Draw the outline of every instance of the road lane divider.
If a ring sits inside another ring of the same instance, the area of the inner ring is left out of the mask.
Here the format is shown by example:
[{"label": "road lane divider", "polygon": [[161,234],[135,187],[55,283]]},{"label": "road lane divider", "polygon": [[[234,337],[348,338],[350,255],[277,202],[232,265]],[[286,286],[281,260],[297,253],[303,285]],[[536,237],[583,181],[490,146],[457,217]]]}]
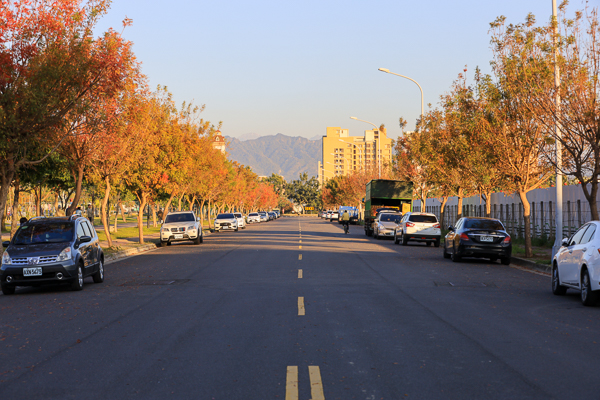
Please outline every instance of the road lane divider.
[{"label": "road lane divider", "polygon": [[325,400],[323,389],[322,381],[319,366],[308,366],[311,386],[311,394],[312,400]]},{"label": "road lane divider", "polygon": [[304,270],[300,269],[298,271],[298,279],[302,279],[303,277],[303,271]]},{"label": "road lane divider", "polygon": [[287,366],[286,383],[286,393],[285,400],[298,400],[298,366]]},{"label": "road lane divider", "polygon": [[299,254],[299,258],[297,259],[302,260],[302,254]]},{"label": "road lane divider", "polygon": [[302,245],[300,245],[299,247],[300,251],[302,249]]},{"label": "road lane divider", "polygon": [[[287,366],[286,383],[286,391],[285,400],[298,400],[299,393],[298,366]],[[322,381],[319,366],[308,366],[311,389],[311,400],[325,400]]]},{"label": "road lane divider", "polygon": [[298,315],[300,316],[304,316],[305,314],[304,297],[298,297]]}]

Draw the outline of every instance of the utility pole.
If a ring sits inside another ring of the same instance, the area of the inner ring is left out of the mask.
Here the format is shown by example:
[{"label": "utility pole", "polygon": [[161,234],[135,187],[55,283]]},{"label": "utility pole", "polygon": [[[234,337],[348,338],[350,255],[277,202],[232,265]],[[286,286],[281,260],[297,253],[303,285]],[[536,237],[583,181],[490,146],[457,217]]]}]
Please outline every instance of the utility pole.
[{"label": "utility pole", "polygon": [[558,21],[556,0],[552,0],[554,31],[554,76],[555,74],[556,103],[555,136],[556,165],[557,163],[556,174],[556,200],[555,241],[552,250],[552,259],[562,245],[563,227],[563,202],[562,198],[563,186],[562,161],[562,150],[561,139],[562,137],[561,128],[558,116],[561,110],[560,103],[561,99],[559,90],[560,88],[560,70],[558,64]]}]

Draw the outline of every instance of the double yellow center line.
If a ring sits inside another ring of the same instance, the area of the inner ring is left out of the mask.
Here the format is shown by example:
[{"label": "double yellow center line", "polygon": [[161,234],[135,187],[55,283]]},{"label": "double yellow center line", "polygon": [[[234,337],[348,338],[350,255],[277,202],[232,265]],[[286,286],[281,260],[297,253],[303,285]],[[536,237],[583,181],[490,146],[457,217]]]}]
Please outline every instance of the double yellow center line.
[{"label": "double yellow center line", "polygon": [[[311,389],[311,400],[325,400],[320,370],[319,366],[309,366],[308,365]],[[286,395],[285,400],[298,400],[298,366],[287,366],[286,387]]]}]

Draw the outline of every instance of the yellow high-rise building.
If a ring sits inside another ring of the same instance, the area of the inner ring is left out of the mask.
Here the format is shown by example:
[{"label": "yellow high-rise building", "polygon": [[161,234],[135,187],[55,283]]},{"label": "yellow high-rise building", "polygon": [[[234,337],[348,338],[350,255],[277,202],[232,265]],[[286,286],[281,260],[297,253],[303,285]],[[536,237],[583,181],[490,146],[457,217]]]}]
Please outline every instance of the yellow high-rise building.
[{"label": "yellow high-rise building", "polygon": [[364,136],[349,136],[349,130],[338,127],[327,127],[326,136],[322,136],[322,160],[318,164],[319,182],[322,184],[335,176],[348,175],[355,171],[371,170],[377,172],[383,169],[386,164],[390,165],[392,158],[392,144],[393,140],[387,137],[385,130],[366,130]]}]

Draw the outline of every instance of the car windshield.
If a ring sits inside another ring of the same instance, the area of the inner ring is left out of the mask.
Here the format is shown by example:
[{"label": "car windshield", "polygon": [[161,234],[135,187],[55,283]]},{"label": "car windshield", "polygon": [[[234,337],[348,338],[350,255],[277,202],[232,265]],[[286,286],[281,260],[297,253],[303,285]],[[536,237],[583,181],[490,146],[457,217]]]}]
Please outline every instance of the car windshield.
[{"label": "car windshield", "polygon": [[471,220],[467,219],[464,224],[464,228],[469,229],[473,229],[496,230],[505,230],[501,222],[497,220],[477,219],[473,219]]},{"label": "car windshield", "polygon": [[242,218],[242,214],[240,213],[235,213],[235,217],[238,218]]},{"label": "car windshield", "polygon": [[230,213],[225,213],[223,214],[219,214],[216,219],[235,219],[234,214]]},{"label": "car windshield", "polygon": [[74,235],[74,227],[73,223],[67,222],[45,222],[47,223],[27,224],[22,226],[15,235],[14,242],[15,245],[25,245],[41,243],[53,243],[68,242],[72,240]]},{"label": "car windshield", "polygon": [[173,223],[182,222],[195,221],[194,215],[191,213],[183,213],[181,214],[168,214],[165,220],[165,223]]},{"label": "car windshield", "polygon": [[256,213],[250,213],[249,216],[257,216],[260,214]]},{"label": "car windshield", "polygon": [[436,223],[438,222],[436,217],[432,215],[418,215],[412,214],[414,215],[410,215],[409,220],[410,222],[427,223]]},{"label": "car windshield", "polygon": [[400,221],[402,216],[399,214],[382,214],[380,218],[380,221],[387,222],[398,222]]}]

